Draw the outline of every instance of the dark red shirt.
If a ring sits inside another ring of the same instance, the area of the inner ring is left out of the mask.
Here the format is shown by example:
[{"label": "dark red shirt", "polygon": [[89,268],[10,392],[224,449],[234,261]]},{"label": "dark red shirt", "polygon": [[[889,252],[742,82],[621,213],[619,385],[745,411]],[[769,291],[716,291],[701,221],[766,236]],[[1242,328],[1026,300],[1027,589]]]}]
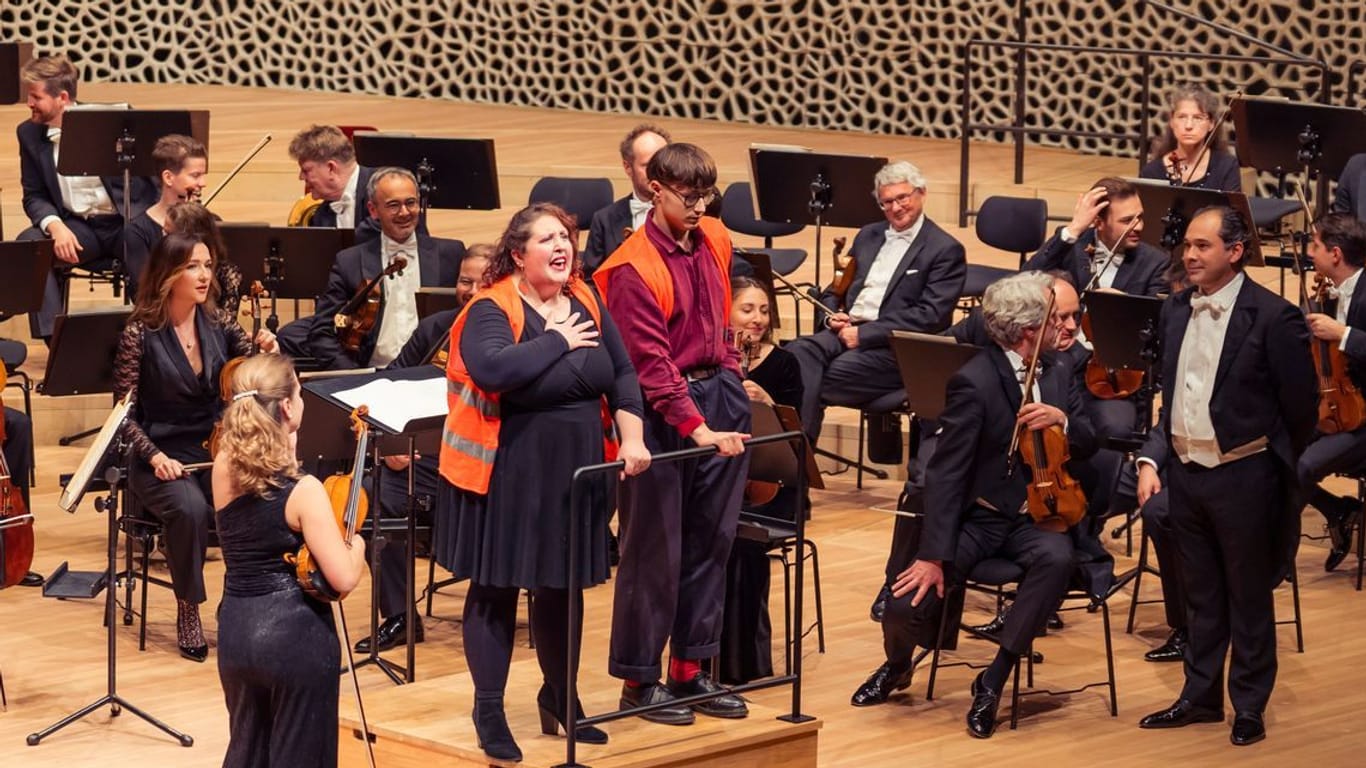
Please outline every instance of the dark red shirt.
[{"label": "dark red shirt", "polygon": [[673,281],[675,299],[673,315],[667,318],[635,268],[628,264],[609,273],[606,301],[636,370],[645,401],[685,437],[706,422],[690,395],[685,375],[695,370],[724,367],[742,379],[739,360],[727,314],[729,302],[716,261],[699,230],[692,232],[692,251],[686,251],[649,217],[644,225],[648,241],[662,257]]}]

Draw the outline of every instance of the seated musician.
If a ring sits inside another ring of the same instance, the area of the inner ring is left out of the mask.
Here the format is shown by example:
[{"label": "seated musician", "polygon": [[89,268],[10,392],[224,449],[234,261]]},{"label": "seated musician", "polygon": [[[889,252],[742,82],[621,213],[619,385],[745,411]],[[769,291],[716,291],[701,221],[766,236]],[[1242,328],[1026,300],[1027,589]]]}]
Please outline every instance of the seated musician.
[{"label": "seated musician", "polygon": [[[318,300],[307,343],[321,368],[335,370],[385,366],[395,359],[418,326],[415,291],[424,286],[453,286],[465,248],[460,241],[427,237],[416,232],[418,217],[417,181],[407,169],[389,167],[376,169],[368,179],[366,197],[369,210],[381,229],[381,237],[358,244],[339,252],[333,264],[326,289]],[[401,255],[408,263],[402,271],[381,281],[377,286],[380,303],[372,328],[362,336],[357,346],[343,345],[334,318],[365,284],[386,270]]]},{"label": "seated musician", "polygon": [[219,308],[232,318],[238,317],[243,291],[243,278],[241,268],[230,259],[219,226],[219,217],[197,201],[187,201],[174,204],[166,212],[163,229],[165,234],[179,232],[192,235],[203,241],[208,248],[214,264],[214,273],[219,292],[218,302]]},{"label": "seated musician", "polygon": [[1139,171],[1140,178],[1170,181],[1173,185],[1233,192],[1242,191],[1238,160],[1229,150],[1223,133],[1215,129],[1220,107],[1218,98],[1201,86],[1188,83],[1179,86],[1167,94],[1165,108],[1167,124],[1162,135],[1154,141],[1149,162]]},{"label": "seated musician", "polygon": [[1053,347],[1069,318],[1046,315],[1053,278],[1035,271],[1004,278],[988,288],[983,298],[983,318],[992,343],[950,378],[936,447],[926,469],[924,529],[914,561],[898,574],[882,625],[887,660],[852,696],[856,707],[885,702],[891,692],[909,685],[915,645],[932,645],[934,632],[923,632],[938,618],[947,586],[959,584],[978,562],[993,556],[1013,560],[1026,570],[1015,603],[1006,620],[997,657],[972,683],[973,700],[967,716],[969,734],[981,738],[992,736],[1002,689],[1020,654],[1024,653],[1062,597],[1074,568],[1070,536],[1036,526],[1025,509],[1030,470],[1023,465],[1008,473],[1008,450],[1017,425],[1032,431],[1058,425],[1065,430],[1073,459],[1084,459],[1094,448],[1094,434],[1081,406],[1080,386],[1065,365],[1045,365],[1035,381],[1034,402],[1024,405],[1021,372],[1037,344]]},{"label": "seated musician", "polygon": [[[3,412],[5,440],[3,446],[3,454],[9,469],[11,481],[18,490],[23,504],[29,512],[33,511],[30,500],[30,486],[31,452],[33,444],[32,423],[28,416],[21,411],[5,406]],[[44,579],[42,575],[33,571],[29,571],[19,580],[19,585],[33,587],[42,586]]]},{"label": "seated musician", "polygon": [[[406,570],[408,566],[406,542],[382,547],[379,556],[381,570],[378,606],[382,622],[375,632],[377,648],[382,652],[405,642],[407,634],[406,603]],[[432,364],[444,371],[451,327],[460,308],[433,313],[420,321],[417,328],[400,353],[387,367],[392,370]],[[384,456],[380,489],[380,514],[386,518],[405,518],[408,510],[408,480],[409,456],[401,455]],[[457,287],[461,308],[472,297],[493,254],[493,245],[475,244],[469,247],[460,263],[460,274]],[[413,463],[413,497],[435,499],[437,490],[438,456],[419,454]],[[370,636],[365,636],[354,645],[357,653],[370,653]],[[421,642],[425,637],[420,619],[414,629],[414,641]],[[418,517],[432,518],[429,512]],[[391,544],[399,537],[390,536]]]},{"label": "seated musician", "polygon": [[[63,55],[31,59],[21,70],[21,78],[26,88],[30,118],[17,127],[24,210],[32,225],[15,238],[21,241],[52,239],[56,261],[52,275],[48,279],[41,309],[29,317],[32,337],[47,340],[51,335],[55,315],[62,310],[66,268],[73,265],[90,265],[122,257],[123,205],[123,181],[121,177],[59,176],[57,170],[64,112],[75,106],[79,74],[74,65]],[[131,214],[135,217],[156,200],[157,192],[146,179],[133,177],[130,193]]]},{"label": "seated musician", "polygon": [[1338,177],[1332,205],[1332,212],[1352,214],[1360,221],[1366,222],[1366,153],[1353,154]]},{"label": "seated musician", "polygon": [[[120,399],[131,393],[133,406],[121,432],[130,452],[129,488],[145,514],[162,522],[167,561],[177,602],[177,641],[182,657],[203,663],[208,653],[198,606],[206,600],[203,566],[212,514],[209,472],[188,472],[185,465],[209,461],[208,441],[223,407],[219,389],[220,371],[229,359],[250,353],[253,341],[232,318],[224,318],[216,306],[217,290],[210,251],[202,241],[183,232],[166,236],[154,246],[133,312],[121,335],[114,362],[114,395]],[[263,328],[254,340],[263,351],[274,352],[275,338]]]},{"label": "seated musician", "polygon": [[633,231],[642,227],[653,204],[654,193],[650,189],[646,171],[649,161],[657,150],[671,141],[670,133],[650,123],[641,123],[627,133],[619,148],[623,168],[632,186],[632,193],[594,213],[583,257],[585,277],[591,278],[592,272],[624,241],[628,230]]},{"label": "seated musician", "polygon": [[859,406],[904,387],[889,341],[892,329],[935,333],[947,328],[967,275],[964,247],[923,213],[927,184],[920,170],[910,162],[897,161],[884,166],[875,177],[873,192],[887,220],[862,227],[849,250],[856,276],[843,299],[827,289],[819,298],[830,310],[824,330],[799,338],[788,346],[800,364],[803,390],[802,421],[807,436],[814,442],[820,435],[824,404]]},{"label": "seated musician", "polygon": [[306,226],[355,230],[357,244],[379,237],[380,228],[369,214],[368,182],[373,169],[358,164],[352,142],[340,128],[330,125],[313,125],[294,136],[287,153],[299,166],[298,178],[305,183],[306,192],[323,202],[302,225]]},{"label": "seated musician", "polygon": [[136,296],[137,281],[145,268],[151,249],[165,234],[167,214],[171,207],[180,202],[197,201],[206,183],[207,169],[207,149],[202,143],[190,137],[172,133],[158,139],[152,153],[160,186],[160,197],[156,203],[130,221],[123,231],[123,243],[125,255],[126,283],[130,294]]},{"label": "seated musician", "polygon": [[[1366,387],[1366,300],[1359,301],[1356,293],[1366,258],[1366,224],[1347,213],[1331,213],[1319,219],[1309,251],[1316,273],[1332,281],[1337,295],[1335,314],[1310,313],[1306,320],[1315,339],[1333,344],[1346,355],[1349,376],[1358,389]],[[1331,538],[1331,548],[1324,569],[1331,572],[1343,561],[1350,547],[1350,534],[1354,523],[1360,520],[1361,504],[1356,498],[1333,495],[1317,483],[1333,473],[1366,469],[1366,425],[1359,425],[1355,430],[1328,434],[1318,432],[1300,457],[1298,465],[1299,484],[1307,499],[1325,518]]]}]

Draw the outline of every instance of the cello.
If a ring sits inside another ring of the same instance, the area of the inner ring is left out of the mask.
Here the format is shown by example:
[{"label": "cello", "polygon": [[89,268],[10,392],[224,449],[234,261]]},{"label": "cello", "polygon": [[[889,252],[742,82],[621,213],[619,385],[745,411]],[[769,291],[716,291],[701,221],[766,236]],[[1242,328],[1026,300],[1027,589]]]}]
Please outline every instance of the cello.
[{"label": "cello", "polygon": [[[30,570],[34,551],[33,516],[28,512],[20,491],[13,481],[8,463],[4,455],[0,451],[0,561],[3,565],[3,577],[0,581],[0,589],[17,585]],[[0,419],[0,445],[7,441],[3,419]],[[5,385],[8,373],[0,367],[0,391]]]}]

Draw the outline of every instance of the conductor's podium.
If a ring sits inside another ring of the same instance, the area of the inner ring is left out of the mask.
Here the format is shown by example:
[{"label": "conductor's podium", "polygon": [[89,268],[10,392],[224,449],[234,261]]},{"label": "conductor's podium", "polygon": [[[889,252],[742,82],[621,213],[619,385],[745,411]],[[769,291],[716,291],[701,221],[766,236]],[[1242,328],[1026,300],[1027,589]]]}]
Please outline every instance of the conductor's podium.
[{"label": "conductor's podium", "polygon": [[[694,725],[684,727],[656,724],[634,717],[609,722],[600,726],[610,735],[607,745],[577,744],[576,762],[592,768],[635,768],[769,766],[784,768],[815,768],[820,720],[794,724],[776,719],[785,712],[750,702],[750,717],[740,720],[725,720],[698,715]],[[371,690],[364,694],[365,709],[374,742],[376,764],[388,768],[481,767],[502,764],[489,759],[478,746],[470,715],[474,686],[467,672],[402,685]],[[565,763],[565,736],[542,736],[535,699],[542,677],[534,659],[513,663],[505,701],[510,728],[524,755],[522,768],[548,768]],[[365,768],[367,764],[350,680],[342,679],[339,726],[339,765],[343,768]],[[598,686],[597,680],[584,682],[595,687],[580,694],[589,715],[616,709],[620,683]]]}]

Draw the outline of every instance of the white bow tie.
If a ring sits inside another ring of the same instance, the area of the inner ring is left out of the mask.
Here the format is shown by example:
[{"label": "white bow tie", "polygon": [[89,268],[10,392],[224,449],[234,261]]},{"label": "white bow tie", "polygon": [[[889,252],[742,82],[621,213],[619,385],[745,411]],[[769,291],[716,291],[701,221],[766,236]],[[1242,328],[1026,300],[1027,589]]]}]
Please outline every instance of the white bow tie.
[{"label": "white bow tie", "polygon": [[62,132],[62,128],[47,128],[47,137],[50,143],[59,143]]},{"label": "white bow tie", "polygon": [[1207,311],[1213,320],[1218,320],[1221,315],[1225,311],[1225,307],[1211,296],[1194,295],[1191,300],[1192,313],[1197,314],[1203,311]]},{"label": "white bow tie", "polygon": [[1124,253],[1115,253],[1112,260],[1110,254],[1097,249],[1091,259],[1091,269],[1093,273],[1100,272],[1108,263],[1117,269],[1124,261]]},{"label": "white bow tie", "polygon": [[331,208],[335,213],[340,214],[344,213],[351,209],[353,202],[352,198],[349,196],[343,196],[342,198],[329,204]]},{"label": "white bow tie", "polygon": [[886,233],[886,241],[901,240],[909,244],[913,241],[912,232],[911,230],[899,231],[889,228]]},{"label": "white bow tie", "polygon": [[641,201],[633,195],[628,198],[628,203],[630,212],[633,217],[648,211],[653,207],[651,202]]}]

